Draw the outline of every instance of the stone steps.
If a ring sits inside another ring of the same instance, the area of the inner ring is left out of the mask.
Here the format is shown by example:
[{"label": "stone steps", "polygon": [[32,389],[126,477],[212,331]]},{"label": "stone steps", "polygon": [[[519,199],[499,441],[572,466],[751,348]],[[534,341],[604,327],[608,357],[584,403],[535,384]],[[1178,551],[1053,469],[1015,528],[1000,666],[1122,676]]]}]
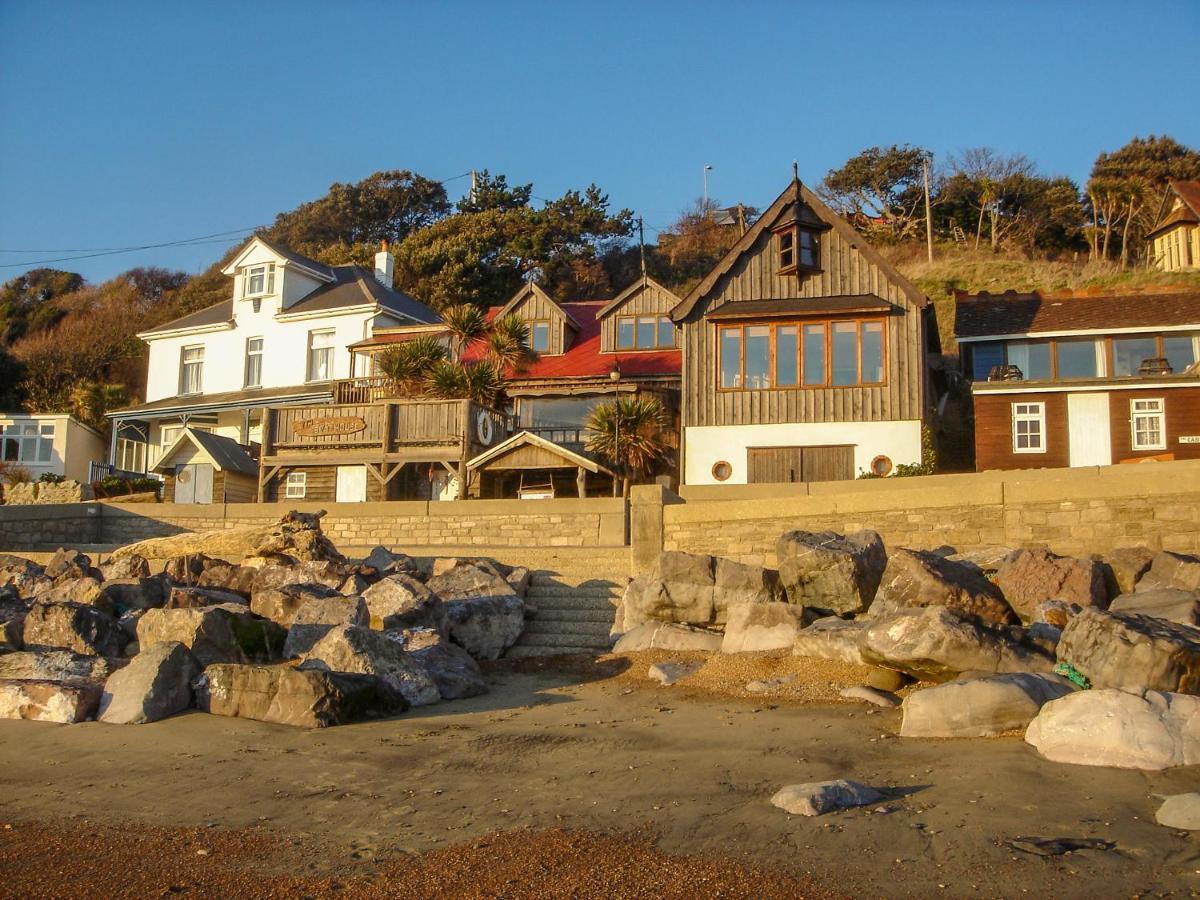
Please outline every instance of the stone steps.
[{"label": "stone steps", "polygon": [[607,610],[610,614],[615,607],[607,597],[572,596],[562,595],[549,598],[539,598],[531,594],[525,599],[533,606],[539,610]]},{"label": "stone steps", "polygon": [[613,621],[615,609],[610,606],[606,609],[578,608],[549,608],[535,604],[537,610],[536,619],[540,622],[602,622],[610,626]]},{"label": "stone steps", "polygon": [[525,632],[515,647],[509,650],[508,655],[514,655],[512,651],[521,648],[538,648],[552,652],[588,652],[603,653],[608,651],[610,647],[606,631],[603,641],[589,634],[562,633],[546,634]]},{"label": "stone steps", "polygon": [[540,616],[532,618],[526,622],[524,633],[528,635],[550,636],[581,635],[591,636],[601,643],[607,640],[612,624],[611,620],[607,622],[592,620],[544,620]]},{"label": "stone steps", "polygon": [[622,595],[627,578],[628,558],[626,552],[615,563],[603,554],[586,555],[567,564],[539,567],[532,571],[527,600],[538,612],[526,622],[525,631],[507,655],[514,658],[571,653],[606,653],[611,647],[610,633],[616,604]]}]

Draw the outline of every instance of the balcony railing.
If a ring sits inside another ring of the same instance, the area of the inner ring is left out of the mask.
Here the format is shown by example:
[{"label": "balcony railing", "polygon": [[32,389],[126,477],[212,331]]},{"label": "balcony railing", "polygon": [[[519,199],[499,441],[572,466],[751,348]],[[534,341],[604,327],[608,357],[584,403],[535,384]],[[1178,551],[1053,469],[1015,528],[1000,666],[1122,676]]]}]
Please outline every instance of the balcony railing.
[{"label": "balcony railing", "polygon": [[334,393],[333,402],[340,405],[372,403],[382,400],[398,397],[397,385],[389,377],[380,375],[359,377],[336,382]]}]

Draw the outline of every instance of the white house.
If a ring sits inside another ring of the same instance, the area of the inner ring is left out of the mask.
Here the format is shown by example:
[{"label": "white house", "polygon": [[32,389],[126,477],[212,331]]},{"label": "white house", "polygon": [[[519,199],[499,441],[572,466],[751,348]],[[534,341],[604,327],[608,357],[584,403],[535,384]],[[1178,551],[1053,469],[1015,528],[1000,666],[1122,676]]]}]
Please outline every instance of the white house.
[{"label": "white house", "polygon": [[386,247],[376,256],[374,272],[356,265],[326,266],[255,236],[222,272],[232,279],[231,294],[227,300],[139,334],[150,348],[145,403],[109,413],[114,422],[110,464],[122,471],[141,473],[153,470],[163,452],[174,444],[185,428],[221,434],[247,446],[261,442],[261,412],[264,407],[329,401],[335,380],[352,377],[355,359],[349,348],[380,328],[436,322],[436,312],[392,287],[394,262]]},{"label": "white house", "polygon": [[45,473],[59,475],[85,484],[89,479],[89,463],[102,461],[106,453],[104,438],[97,431],[66,414],[50,414],[0,413],[0,463],[26,469],[35,481]]}]

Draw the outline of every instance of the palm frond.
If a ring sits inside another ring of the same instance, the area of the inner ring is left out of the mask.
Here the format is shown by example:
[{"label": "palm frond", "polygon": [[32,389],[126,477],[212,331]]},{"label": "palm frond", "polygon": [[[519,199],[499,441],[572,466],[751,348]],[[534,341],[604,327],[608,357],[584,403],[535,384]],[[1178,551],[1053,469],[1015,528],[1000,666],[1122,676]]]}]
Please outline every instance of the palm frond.
[{"label": "palm frond", "polygon": [[460,359],[464,350],[473,343],[484,338],[488,329],[487,317],[483,310],[472,304],[457,304],[444,309],[441,314],[442,321],[452,337],[455,348],[454,356]]},{"label": "palm frond", "polygon": [[602,403],[595,407],[584,423],[588,435],[584,445],[590,450],[601,455],[618,469],[634,476],[646,475],[656,461],[665,455],[667,448],[663,434],[667,417],[661,402],[654,397],[633,395],[619,398],[615,401]]},{"label": "palm frond", "polygon": [[509,314],[492,322],[487,335],[488,357],[500,367],[519,371],[526,367],[536,356],[529,346],[529,324],[518,315]]}]

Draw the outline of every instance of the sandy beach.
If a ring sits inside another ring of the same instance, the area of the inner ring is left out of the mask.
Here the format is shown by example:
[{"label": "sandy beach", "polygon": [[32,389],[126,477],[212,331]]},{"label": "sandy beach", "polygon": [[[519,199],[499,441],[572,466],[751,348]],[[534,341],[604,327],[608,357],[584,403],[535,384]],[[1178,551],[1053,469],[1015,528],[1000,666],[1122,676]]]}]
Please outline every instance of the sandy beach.
[{"label": "sandy beach", "polygon": [[[717,678],[662,688],[645,678],[646,654],[629,658],[530,660],[490,666],[491,694],[370,723],[310,731],[192,712],[153,724],[131,727],[0,721],[0,895],[65,896],[86,885],[132,896],[221,896],[240,882],[246,896],[416,896],[433,882],[445,896],[883,896],[1185,896],[1200,888],[1200,842],[1153,823],[1160,796],[1198,788],[1200,775],[1193,767],[1154,773],[1061,765],[1042,760],[1018,736],[950,741],[898,739],[899,712],[811,697],[812,689],[780,688],[778,697],[723,696]],[[886,790],[888,800],[876,806],[813,818],[791,817],[767,801],[784,784],[849,777]],[[1116,847],[1045,857],[1014,849],[1008,842],[1020,838],[1105,838]],[[765,660],[759,667],[781,672],[807,661]],[[59,845],[64,848],[37,866],[35,849]],[[472,871],[481,872],[464,883],[436,873]]]}]

